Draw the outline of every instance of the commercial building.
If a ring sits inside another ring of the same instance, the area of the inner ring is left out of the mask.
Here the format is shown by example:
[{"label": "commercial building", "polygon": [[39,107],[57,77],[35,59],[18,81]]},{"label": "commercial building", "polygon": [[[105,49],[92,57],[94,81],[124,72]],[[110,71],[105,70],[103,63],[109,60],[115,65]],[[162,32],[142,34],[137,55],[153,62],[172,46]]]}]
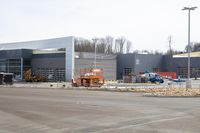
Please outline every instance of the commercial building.
[{"label": "commercial building", "polygon": [[[34,73],[37,73],[50,81],[64,81],[65,79],[65,51],[45,50],[33,50],[32,55],[31,63],[31,67]],[[106,80],[109,80],[116,79],[116,70],[117,66],[116,55],[98,54],[96,56],[96,60],[97,68],[103,68],[104,72],[104,76]],[[74,69],[73,73],[74,77],[79,77],[80,75],[80,69],[85,68],[93,68],[94,66],[94,53],[80,52],[75,52],[74,55]]]},{"label": "commercial building", "polygon": [[[62,38],[49,39],[43,40],[23,42],[11,43],[0,44],[0,72],[7,72],[14,73],[16,79],[23,80],[24,72],[29,69],[33,69],[32,70],[34,74],[38,74],[44,77],[49,81],[71,81],[72,78],[79,76],[81,68],[93,68],[95,55],[94,53],[78,52],[74,51],[74,37],[64,37]],[[172,57],[173,56],[164,55],[142,54],[129,53],[127,54],[104,54],[96,53],[96,62],[97,68],[103,68],[104,74],[106,80],[110,80],[123,79],[123,76],[131,73],[138,74],[145,71],[154,72],[176,72],[178,76],[186,78],[187,72],[187,54],[176,55]],[[191,54],[191,77],[200,77],[200,52],[196,52]],[[65,49],[64,51],[59,51],[60,48]]]},{"label": "commercial building", "polygon": [[[180,54],[172,56],[174,57],[168,56],[164,56],[163,59],[162,70],[165,71],[173,71],[177,73],[177,75],[183,78],[187,78],[188,64],[188,60],[187,53],[183,54]],[[200,52],[193,52],[192,54],[191,52],[190,67],[191,76],[192,78],[196,77],[200,77]]]},{"label": "commercial building", "polygon": [[[122,79],[124,74],[125,75],[126,75],[130,73],[137,74],[141,72],[149,71],[150,72],[176,72],[177,76],[179,76],[183,78],[186,78],[187,76],[187,69],[188,61],[187,54],[181,54],[172,56],[168,55],[163,55],[143,54],[135,54],[129,53],[131,54],[119,54],[117,58],[117,79]],[[200,52],[194,52],[196,53],[191,53],[191,76],[192,78],[196,77],[200,77]]]},{"label": "commercial building", "polygon": [[[7,72],[14,73],[16,79],[23,80],[24,72],[31,68],[34,74],[38,74],[44,77],[49,81],[71,81],[72,78],[79,76],[80,68],[89,68],[94,67],[94,53],[74,52],[74,37],[65,37],[61,38],[43,40],[23,42],[11,43],[0,44],[0,72]],[[104,73],[105,79],[110,80],[116,79],[116,70],[117,66],[116,55],[100,54],[96,54],[96,60],[97,68],[104,68]],[[54,49],[64,48],[66,51],[59,51]]]},{"label": "commercial building", "polygon": [[138,54],[129,53],[127,54],[119,54],[117,57],[117,76],[118,79],[122,79],[123,77],[123,75],[128,75],[129,73],[138,74],[141,72],[148,71],[150,72],[155,71],[161,71],[162,60],[163,56],[162,55]]}]

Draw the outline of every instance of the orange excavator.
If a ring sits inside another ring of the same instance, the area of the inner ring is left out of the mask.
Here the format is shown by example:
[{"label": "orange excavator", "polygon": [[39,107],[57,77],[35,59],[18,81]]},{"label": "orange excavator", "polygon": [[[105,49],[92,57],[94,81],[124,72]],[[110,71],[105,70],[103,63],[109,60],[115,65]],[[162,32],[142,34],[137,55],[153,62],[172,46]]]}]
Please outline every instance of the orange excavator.
[{"label": "orange excavator", "polygon": [[101,68],[82,68],[84,69],[80,69],[80,77],[72,79],[72,86],[75,87],[83,86],[86,87],[101,87],[104,83],[103,69]]}]

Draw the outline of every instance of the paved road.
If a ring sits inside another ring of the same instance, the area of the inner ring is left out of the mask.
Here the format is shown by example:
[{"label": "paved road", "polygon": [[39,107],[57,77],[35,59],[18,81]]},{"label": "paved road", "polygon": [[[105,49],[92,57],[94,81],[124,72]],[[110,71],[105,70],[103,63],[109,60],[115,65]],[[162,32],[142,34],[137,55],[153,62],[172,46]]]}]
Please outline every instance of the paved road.
[{"label": "paved road", "polygon": [[106,92],[100,91],[73,90],[51,89],[18,88],[0,88],[0,133],[75,133],[87,133],[91,132],[100,133],[119,133],[123,132],[132,133],[142,133],[146,132],[151,133],[160,133],[158,132],[167,133],[200,133],[200,98],[158,98],[142,97],[141,94],[135,93]]}]

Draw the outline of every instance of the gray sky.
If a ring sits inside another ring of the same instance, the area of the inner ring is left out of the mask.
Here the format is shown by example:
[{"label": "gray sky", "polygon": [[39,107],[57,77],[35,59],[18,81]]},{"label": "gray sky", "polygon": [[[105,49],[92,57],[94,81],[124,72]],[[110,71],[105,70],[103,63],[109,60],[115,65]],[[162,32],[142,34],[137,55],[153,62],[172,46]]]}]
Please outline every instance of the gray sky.
[{"label": "gray sky", "polygon": [[128,39],[133,42],[133,50],[137,49],[140,50],[144,49],[166,51],[168,48],[168,43],[167,38],[171,35],[173,40],[172,45],[173,49],[183,50],[187,42],[187,26],[188,12],[180,10],[185,6],[198,6],[199,8],[191,13],[191,41],[200,42],[200,0],[0,0],[0,43],[9,42],[33,40],[52,38],[68,36],[76,36],[90,39],[93,37],[105,37],[106,35],[110,35],[114,37],[124,36]]}]

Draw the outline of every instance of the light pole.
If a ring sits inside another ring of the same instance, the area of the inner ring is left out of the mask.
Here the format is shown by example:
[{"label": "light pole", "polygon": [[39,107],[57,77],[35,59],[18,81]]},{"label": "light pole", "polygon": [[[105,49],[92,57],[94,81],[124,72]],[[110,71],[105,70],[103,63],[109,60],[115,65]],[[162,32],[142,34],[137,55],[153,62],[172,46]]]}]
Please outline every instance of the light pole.
[{"label": "light pole", "polygon": [[95,42],[95,56],[94,65],[95,70],[96,68],[96,46],[97,44]]},{"label": "light pole", "polygon": [[188,44],[187,48],[188,56],[188,72],[187,77],[186,88],[192,88],[190,77],[190,51],[191,53],[190,44],[190,11],[193,10],[194,10],[198,7],[185,7],[181,10],[188,10]]},{"label": "light pole", "polygon": [[98,39],[96,38],[91,39],[93,40],[94,48],[94,66],[92,67],[96,68],[96,60],[97,48],[96,50],[97,47]]}]

